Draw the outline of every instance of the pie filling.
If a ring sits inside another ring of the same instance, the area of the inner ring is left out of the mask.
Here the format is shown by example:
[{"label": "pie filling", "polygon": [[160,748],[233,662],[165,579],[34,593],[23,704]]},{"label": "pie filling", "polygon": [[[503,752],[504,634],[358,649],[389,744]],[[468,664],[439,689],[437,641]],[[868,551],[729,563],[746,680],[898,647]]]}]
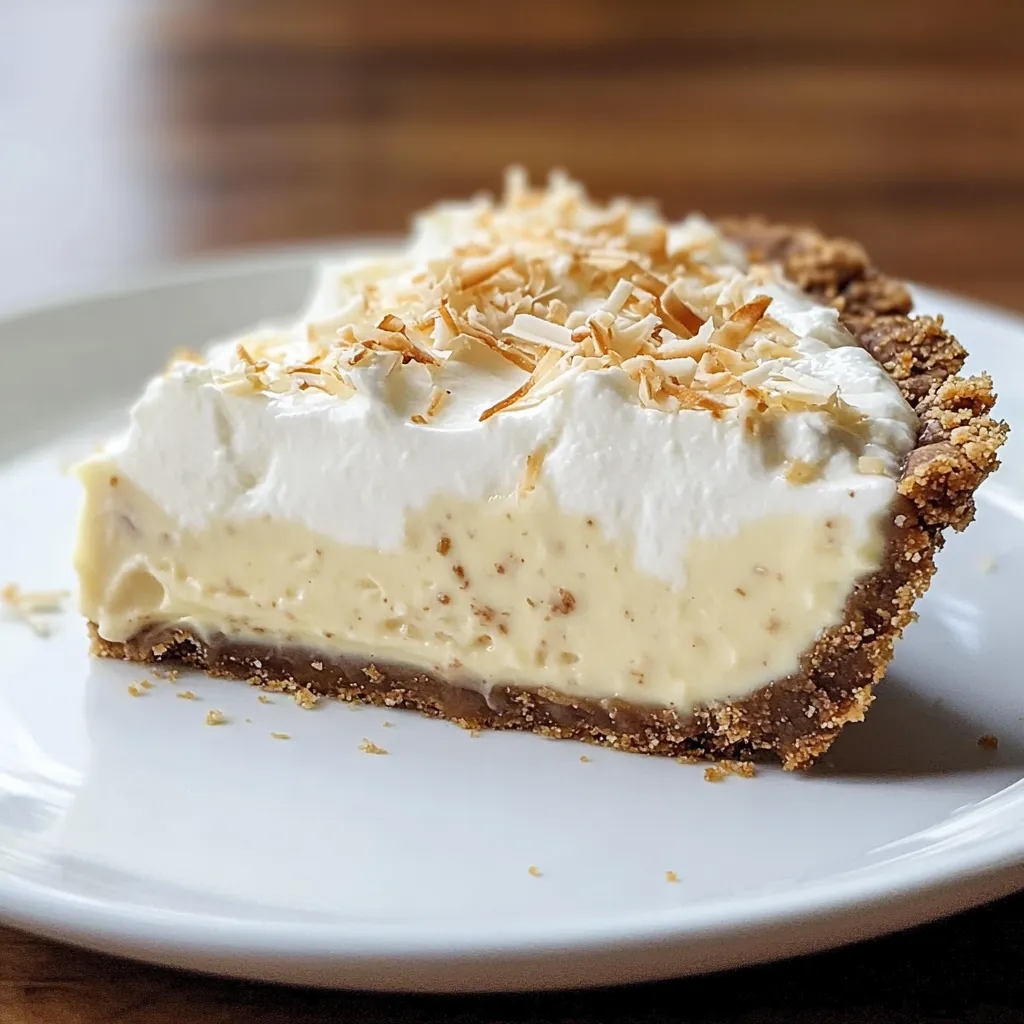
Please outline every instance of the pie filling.
[{"label": "pie filling", "polygon": [[684,559],[686,584],[678,588],[638,569],[629,546],[606,539],[594,520],[564,513],[541,486],[525,497],[513,495],[482,503],[438,498],[408,516],[403,545],[397,551],[342,545],[299,524],[263,518],[211,524],[201,532],[182,528],[136,487],[116,476],[116,466],[96,460],[83,473],[89,496],[77,555],[84,611],[107,640],[126,642],[153,624],[180,625],[201,636],[224,635],[239,642],[293,645],[322,652],[328,657],[351,656],[421,668],[463,685],[513,684],[552,688],[571,697],[610,698],[681,708],[740,697],[796,670],[798,657],[823,629],[841,620],[847,596],[858,578],[879,566],[882,549],[879,533],[858,539],[848,519],[778,514],[751,522],[732,534],[694,544]]},{"label": "pie filling", "polygon": [[83,609],[103,642],[122,643],[157,625],[191,633],[410,666],[457,686],[546,688],[571,697],[688,709],[742,698],[796,672],[822,632],[842,621],[858,581],[882,567],[900,473],[918,435],[918,420],[894,381],[842,325],[835,310],[813,301],[772,265],[749,265],[743,252],[700,217],[669,225],[643,203],[595,204],[575,184],[556,177],[547,190],[532,191],[513,176],[503,200],[450,204],[422,218],[408,246],[325,266],[310,306],[294,326],[259,330],[214,346],[203,356],[182,354],[147,387],[124,434],[79,468],[86,492],[77,553]]}]

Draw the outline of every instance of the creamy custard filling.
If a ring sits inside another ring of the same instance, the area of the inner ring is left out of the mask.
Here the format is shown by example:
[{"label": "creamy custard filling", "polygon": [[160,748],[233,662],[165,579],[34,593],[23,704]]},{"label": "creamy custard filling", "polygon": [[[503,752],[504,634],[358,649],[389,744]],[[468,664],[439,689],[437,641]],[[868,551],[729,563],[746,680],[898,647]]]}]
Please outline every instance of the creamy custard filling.
[{"label": "creamy custard filling", "polygon": [[594,520],[564,513],[542,484],[525,495],[496,496],[485,503],[439,497],[408,515],[401,549],[389,551],[338,543],[300,524],[263,517],[212,522],[203,530],[184,529],[105,460],[93,460],[81,470],[88,493],[76,557],[83,610],[108,640],[127,640],[149,624],[184,623],[203,632],[259,642],[303,645],[330,654],[362,656],[435,670],[467,686],[509,683],[556,689],[571,696],[689,707],[743,696],[797,669],[797,658],[826,627],[839,621],[854,581],[879,565],[882,549],[880,530],[863,537],[844,516],[771,515],[690,547],[683,558],[685,583],[681,588],[639,570],[630,546],[607,538]]}]

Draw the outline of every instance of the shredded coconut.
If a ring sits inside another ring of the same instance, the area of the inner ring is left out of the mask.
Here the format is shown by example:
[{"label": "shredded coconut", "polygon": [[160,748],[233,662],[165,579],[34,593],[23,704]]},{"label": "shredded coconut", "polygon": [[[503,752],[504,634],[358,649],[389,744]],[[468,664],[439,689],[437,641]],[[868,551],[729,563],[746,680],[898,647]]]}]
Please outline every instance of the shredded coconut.
[{"label": "shredded coconut", "polygon": [[350,370],[368,361],[387,360],[387,375],[405,364],[418,363],[433,379],[428,407],[410,410],[411,423],[426,427],[441,411],[446,393],[441,382],[449,359],[466,348],[485,347],[528,376],[499,401],[479,411],[481,421],[517,406],[542,402],[583,372],[626,372],[642,406],[665,412],[695,410],[717,415],[743,404],[747,416],[768,416],[810,409],[843,418],[844,406],[832,385],[779,364],[796,356],[796,336],[769,316],[772,298],[763,294],[745,302],[753,288],[767,287],[778,278],[770,267],[748,267],[700,217],[670,225],[648,204],[618,200],[603,205],[590,199],[580,185],[556,173],[544,189],[531,189],[521,170],[509,171],[503,198],[435,208],[419,218],[418,240],[411,252],[372,271],[362,266],[338,274],[336,308],[316,314],[301,327],[306,349],[298,361],[292,335],[278,331],[257,332],[236,344],[231,365],[207,364],[194,370],[231,393],[272,395],[298,392],[345,401],[357,392]]}]

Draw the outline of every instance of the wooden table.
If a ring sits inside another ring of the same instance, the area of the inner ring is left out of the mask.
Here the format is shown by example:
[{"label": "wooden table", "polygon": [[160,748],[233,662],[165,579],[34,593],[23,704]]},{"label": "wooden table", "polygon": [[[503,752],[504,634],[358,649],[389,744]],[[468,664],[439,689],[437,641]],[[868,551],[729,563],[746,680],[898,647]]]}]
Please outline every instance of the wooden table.
[{"label": "wooden table", "polygon": [[[577,0],[449,0],[21,0],[0,10],[0,304],[9,305],[200,251],[402,228],[410,211],[436,198],[498,185],[505,164],[523,162],[535,175],[562,164],[603,195],[619,192],[660,196],[668,213],[760,211],[782,219],[810,220],[862,240],[887,270],[1024,310],[1024,5],[1011,0],[868,0],[855,4]],[[291,1022],[320,1020],[389,1021],[703,1020],[727,1022],[971,1021],[977,1024],[1024,1020],[1020,896],[916,932],[811,959],[713,978],[597,994],[445,1000],[326,994],[203,979],[95,956],[0,929],[0,1020],[5,1024],[129,1021]]]},{"label": "wooden table", "polygon": [[0,930],[0,1020],[6,1024],[305,1024],[315,1022],[351,1022],[361,1024],[512,1024],[626,1022],[657,1024],[686,1020],[706,1024],[1015,1024],[1024,1020],[1024,933],[1021,926],[1024,897],[1017,897],[911,933],[788,963],[675,982],[594,992],[508,996],[416,997],[323,992],[211,979],[147,967],[74,950]]}]

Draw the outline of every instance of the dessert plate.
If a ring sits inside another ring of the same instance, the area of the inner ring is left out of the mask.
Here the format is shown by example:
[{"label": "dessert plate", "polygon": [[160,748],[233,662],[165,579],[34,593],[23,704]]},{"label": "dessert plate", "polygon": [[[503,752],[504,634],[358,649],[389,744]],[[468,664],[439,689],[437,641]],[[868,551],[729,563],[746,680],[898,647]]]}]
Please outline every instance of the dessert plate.
[{"label": "dessert plate", "polygon": [[[1001,470],[979,493],[978,523],[964,536],[951,538],[936,579],[865,723],[846,730],[824,763],[802,776],[762,767],[756,777],[705,781],[705,768],[512,733],[479,735],[400,712],[335,704],[308,711],[281,695],[262,703],[255,688],[183,674],[175,681],[149,676],[138,666],[89,659],[84,628],[69,600],[63,613],[0,614],[0,920],[40,934],[149,961],[244,977],[329,986],[431,991],[550,988],[638,981],[713,970],[820,949],[922,922],[1024,886],[1024,689],[1020,685],[1019,580],[1024,574],[1024,439],[1013,436]],[[5,387],[0,409],[0,581],[30,591],[72,588],[70,554],[79,489],[65,468],[107,433],[168,353],[299,309],[319,253],[286,253],[195,268],[147,285],[12,315],[0,322],[0,357]],[[1024,343],[1024,320],[950,296],[919,290],[919,308],[942,313],[973,355],[969,367],[996,375],[1003,418],[1024,421],[1024,386],[1015,354]],[[369,757],[365,739],[389,754]],[[227,721],[205,724],[214,709]]]}]

